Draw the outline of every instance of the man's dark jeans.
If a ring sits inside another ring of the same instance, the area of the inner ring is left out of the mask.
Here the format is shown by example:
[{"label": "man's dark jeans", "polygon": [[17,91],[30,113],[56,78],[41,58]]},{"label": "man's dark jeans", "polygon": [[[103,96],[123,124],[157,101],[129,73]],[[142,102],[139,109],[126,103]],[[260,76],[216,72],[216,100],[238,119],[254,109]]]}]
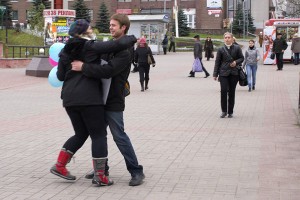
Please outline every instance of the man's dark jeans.
[{"label": "man's dark jeans", "polygon": [[107,124],[109,127],[112,134],[114,140],[116,144],[124,158],[126,163],[127,169],[131,174],[132,175],[139,174],[143,173],[143,168],[142,166],[138,164],[138,161],[136,155],[129,137],[128,136],[125,132],[124,129],[123,112],[119,112],[105,111],[105,117]]}]

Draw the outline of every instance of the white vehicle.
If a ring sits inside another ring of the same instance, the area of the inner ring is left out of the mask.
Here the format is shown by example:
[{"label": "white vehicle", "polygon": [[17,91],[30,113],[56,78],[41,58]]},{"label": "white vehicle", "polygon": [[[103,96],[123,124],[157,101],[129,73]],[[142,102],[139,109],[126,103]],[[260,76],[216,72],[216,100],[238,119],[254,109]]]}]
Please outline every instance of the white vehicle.
[{"label": "white vehicle", "polygon": [[282,33],[282,37],[287,41],[288,46],[285,52],[284,51],[283,59],[287,61],[291,61],[292,56],[291,45],[292,39],[294,34],[298,34],[299,37],[300,35],[300,23],[300,19],[272,19],[268,20],[265,24],[266,25],[263,31],[263,63],[266,64],[276,64],[276,59],[271,60],[270,56],[272,52],[273,42],[276,38],[276,34],[278,33]]}]

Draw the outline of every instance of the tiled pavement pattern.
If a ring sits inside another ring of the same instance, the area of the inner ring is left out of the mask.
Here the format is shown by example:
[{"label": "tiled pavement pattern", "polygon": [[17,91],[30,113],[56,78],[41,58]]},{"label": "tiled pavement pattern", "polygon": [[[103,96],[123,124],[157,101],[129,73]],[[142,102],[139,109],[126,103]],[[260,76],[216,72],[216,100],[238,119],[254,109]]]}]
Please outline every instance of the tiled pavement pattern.
[{"label": "tiled pavement pattern", "polygon": [[[0,199],[19,199],[38,200],[42,199],[85,200],[104,199],[115,200],[119,199],[126,200],[187,200],[300,200],[300,136],[298,104],[300,65],[285,64],[283,71],[276,71],[276,66],[266,65],[258,65],[256,90],[249,93],[246,87],[237,87],[234,118],[220,119],[220,85],[210,77],[205,80],[203,73],[197,73],[195,78],[187,78],[193,59],[192,53],[177,53],[155,56],[157,63],[156,68],[151,68],[149,90],[142,93],[139,89],[138,74],[130,73],[131,95],[126,98],[125,124],[126,131],[130,136],[140,162],[144,166],[146,178],[143,185],[136,187],[128,187],[129,176],[123,159],[108,132],[110,175],[115,182],[114,186],[97,188],[91,185],[91,181],[84,178],[85,173],[89,172],[92,166],[89,140],[75,156],[75,162],[71,161],[68,168],[78,178],[75,182],[66,181],[49,173],[49,169],[55,162],[59,150],[67,138],[73,134],[71,123],[62,106],[60,98],[60,88],[54,88],[49,85],[46,78],[41,78],[25,76],[25,69],[0,69]],[[214,59],[203,63],[212,75]]]}]

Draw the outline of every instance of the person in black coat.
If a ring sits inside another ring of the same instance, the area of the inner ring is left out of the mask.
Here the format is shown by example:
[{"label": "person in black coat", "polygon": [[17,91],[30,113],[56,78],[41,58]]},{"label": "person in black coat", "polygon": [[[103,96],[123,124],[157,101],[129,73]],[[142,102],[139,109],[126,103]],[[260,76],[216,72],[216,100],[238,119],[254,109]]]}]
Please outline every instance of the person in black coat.
[{"label": "person in black coat", "polygon": [[244,57],[240,46],[233,44],[233,37],[232,33],[226,32],[224,35],[224,39],[225,43],[223,47],[219,48],[217,52],[215,63],[213,76],[215,80],[219,80],[221,88],[221,105],[222,113],[220,117],[223,118],[228,114],[228,118],[233,118],[233,112],[235,101],[235,93],[237,82],[238,84],[239,76],[238,67],[243,63]]},{"label": "person in black coat", "polygon": [[[133,44],[137,40],[134,38],[125,38],[124,40],[112,41],[100,43],[93,40],[94,36],[93,32],[87,21],[83,19],[79,19],[71,24],[69,31],[69,35],[73,37],[67,43],[59,55],[60,57],[58,67],[57,76],[59,80],[64,81],[62,88],[61,97],[63,101],[63,105],[72,123],[76,135],[69,138],[64,144],[58,156],[57,162],[50,170],[50,172],[68,180],[74,180],[77,178],[69,173],[66,167],[67,164],[75,153],[81,148],[89,136],[92,138],[92,153],[94,166],[97,176],[94,178],[92,183],[98,186],[113,184],[113,181],[108,178],[101,169],[96,168],[101,162],[105,164],[107,155],[107,145],[106,130],[104,116],[104,103],[100,79],[86,77],[81,73],[71,70],[71,63],[74,59],[94,63],[99,63],[101,54],[118,51],[126,49]],[[105,71],[108,75],[111,70],[108,66]]]},{"label": "person in black coat", "polygon": [[168,39],[167,35],[165,35],[163,40],[162,43],[163,51],[165,56],[167,54],[168,40]]},{"label": "person in black coat", "polygon": [[211,58],[213,58],[213,50],[214,46],[213,48],[213,43],[211,39],[211,37],[207,37],[207,39],[205,41],[204,48],[205,52],[205,56],[207,59],[208,62],[210,59]]},{"label": "person in black coat", "polygon": [[148,61],[148,56],[150,57],[152,64],[153,67],[155,67],[155,61],[150,47],[147,45],[146,40],[145,38],[141,38],[139,42],[139,46],[137,48],[135,52],[134,59],[136,63],[138,63],[139,74],[140,76],[141,91],[143,92],[148,89],[150,67],[150,65]]},{"label": "person in black coat", "polygon": [[[202,46],[200,42],[200,37],[201,36],[197,35],[195,36],[194,37],[195,41],[194,48],[194,59],[199,58],[200,62],[201,62],[202,68],[205,73],[205,77],[203,78],[206,78],[210,76],[210,75],[205,68],[202,62]],[[195,77],[195,73],[192,69],[190,72],[190,75],[187,77]]]},{"label": "person in black coat", "polygon": [[287,49],[288,45],[285,39],[282,38],[282,34],[281,33],[277,33],[276,38],[273,42],[273,45],[272,52],[275,53],[277,61],[277,71],[282,70],[283,68],[283,55],[285,50]]}]

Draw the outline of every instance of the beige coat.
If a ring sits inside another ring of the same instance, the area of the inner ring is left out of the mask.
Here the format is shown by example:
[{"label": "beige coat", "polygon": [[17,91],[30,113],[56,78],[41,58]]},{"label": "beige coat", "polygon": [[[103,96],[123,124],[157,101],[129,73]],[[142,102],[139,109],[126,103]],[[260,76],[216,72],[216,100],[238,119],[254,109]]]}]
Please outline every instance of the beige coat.
[{"label": "beige coat", "polygon": [[298,37],[294,37],[292,40],[291,49],[293,53],[300,53],[300,38]]}]

